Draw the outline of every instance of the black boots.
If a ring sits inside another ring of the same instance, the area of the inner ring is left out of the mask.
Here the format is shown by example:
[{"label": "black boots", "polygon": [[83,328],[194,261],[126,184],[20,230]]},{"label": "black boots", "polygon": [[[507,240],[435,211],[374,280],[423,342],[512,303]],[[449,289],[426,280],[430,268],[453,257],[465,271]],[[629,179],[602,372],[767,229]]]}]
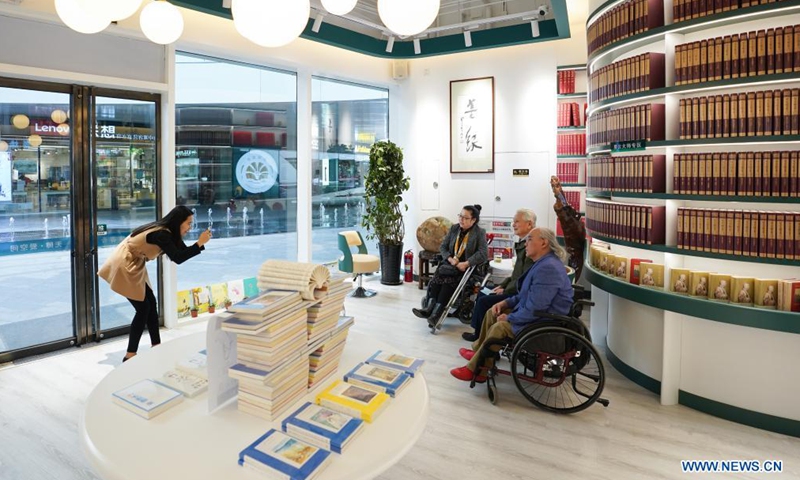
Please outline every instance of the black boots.
[{"label": "black boots", "polygon": [[462,334],[462,338],[467,341],[471,342],[475,342],[478,338],[478,334],[477,333],[467,332],[463,332]]},{"label": "black boots", "polygon": [[428,323],[432,328],[436,321],[438,320],[442,313],[445,305],[441,303],[436,303],[433,307],[428,317]]},{"label": "black boots", "polygon": [[435,301],[434,297],[427,296],[422,299],[422,309],[414,308],[412,310],[413,314],[419,318],[428,318],[433,308]]}]

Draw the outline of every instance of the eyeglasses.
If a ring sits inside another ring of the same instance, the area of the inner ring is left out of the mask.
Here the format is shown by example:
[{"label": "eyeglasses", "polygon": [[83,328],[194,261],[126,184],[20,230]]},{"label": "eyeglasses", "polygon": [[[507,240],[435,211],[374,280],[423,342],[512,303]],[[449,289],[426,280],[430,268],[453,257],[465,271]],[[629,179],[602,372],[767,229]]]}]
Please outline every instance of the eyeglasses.
[{"label": "eyeglasses", "polygon": [[463,215],[459,213],[458,215],[457,215],[459,219],[469,220],[473,219],[472,217],[468,217]]}]

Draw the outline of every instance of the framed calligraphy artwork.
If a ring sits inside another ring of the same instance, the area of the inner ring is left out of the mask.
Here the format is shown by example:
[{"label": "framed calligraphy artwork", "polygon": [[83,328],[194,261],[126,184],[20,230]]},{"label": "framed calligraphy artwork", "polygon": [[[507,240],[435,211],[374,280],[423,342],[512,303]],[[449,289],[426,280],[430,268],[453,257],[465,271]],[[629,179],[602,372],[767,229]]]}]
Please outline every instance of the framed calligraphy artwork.
[{"label": "framed calligraphy artwork", "polygon": [[451,173],[492,173],[494,169],[494,77],[489,77],[450,81],[450,148],[451,156],[450,169]]}]

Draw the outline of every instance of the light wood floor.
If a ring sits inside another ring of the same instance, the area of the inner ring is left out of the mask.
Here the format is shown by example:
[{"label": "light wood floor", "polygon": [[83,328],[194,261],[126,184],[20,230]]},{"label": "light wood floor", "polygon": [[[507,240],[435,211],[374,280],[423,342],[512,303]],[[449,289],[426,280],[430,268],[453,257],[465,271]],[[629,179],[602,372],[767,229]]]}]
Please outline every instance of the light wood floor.
[{"label": "light wood floor", "polygon": [[[440,333],[432,337],[423,322],[409,312],[422,295],[414,283],[395,287],[380,286],[378,277],[367,278],[364,285],[379,291],[379,295],[370,299],[347,299],[346,310],[356,318],[356,330],[380,338],[408,354],[426,359],[425,372],[431,395],[431,409],[426,431],[413,449],[400,462],[381,477],[385,480],[510,478],[515,479],[681,479],[680,459],[783,459],[784,472],[774,478],[800,478],[800,440],[732,423],[680,406],[660,406],[657,396],[626,380],[606,362],[607,380],[604,396],[612,402],[607,410],[597,404],[574,416],[559,416],[538,410],[523,400],[510,378],[499,378],[500,400],[496,407],[489,403],[484,385],[472,390],[449,375],[449,369],[466,363],[457,354],[458,348],[467,345],[459,336],[466,328],[451,318]],[[79,448],[77,426],[85,398],[104,375],[120,363],[125,346],[124,340],[113,340],[94,347],[66,351],[61,354],[0,367],[0,480],[96,479]],[[203,329],[197,325],[161,333],[165,341]],[[765,478],[758,475],[728,474],[718,478]],[[142,444],[142,461],[147,461],[147,446]],[[705,473],[695,478],[713,478]]]}]

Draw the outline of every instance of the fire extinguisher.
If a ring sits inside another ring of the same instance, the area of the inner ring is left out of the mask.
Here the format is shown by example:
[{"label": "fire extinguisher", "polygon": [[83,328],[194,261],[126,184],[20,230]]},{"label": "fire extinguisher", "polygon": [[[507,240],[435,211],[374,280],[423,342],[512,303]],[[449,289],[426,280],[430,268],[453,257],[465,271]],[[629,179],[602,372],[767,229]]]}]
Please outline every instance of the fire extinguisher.
[{"label": "fire extinguisher", "polygon": [[414,256],[412,250],[407,250],[404,254],[404,267],[405,271],[404,276],[404,282],[413,282],[413,264]]}]

